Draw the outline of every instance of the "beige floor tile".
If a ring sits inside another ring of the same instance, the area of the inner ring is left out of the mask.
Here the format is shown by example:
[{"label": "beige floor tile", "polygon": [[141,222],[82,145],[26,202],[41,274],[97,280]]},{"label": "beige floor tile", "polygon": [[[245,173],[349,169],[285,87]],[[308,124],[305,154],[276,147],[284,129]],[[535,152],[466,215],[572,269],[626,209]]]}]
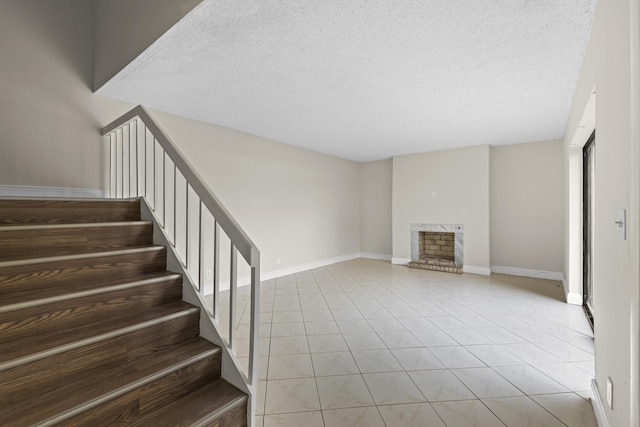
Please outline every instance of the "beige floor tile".
[{"label": "beige floor tile", "polygon": [[429,347],[442,346],[447,346],[458,345],[457,341],[448,335],[443,331],[439,329],[428,329],[424,330],[411,330],[412,334],[425,346]]},{"label": "beige floor tile", "polygon": [[568,392],[568,389],[544,374],[531,366],[527,365],[520,365],[516,366],[512,366],[494,367],[493,369],[508,381],[526,394],[543,394]]},{"label": "beige floor tile", "polygon": [[308,337],[309,348],[312,353],[333,352],[338,351],[348,351],[349,349],[342,335],[340,334],[335,334],[333,335],[313,335]]},{"label": "beige floor tile", "polygon": [[585,391],[591,389],[591,380],[594,376],[581,370],[569,363],[555,363],[551,364],[537,364],[532,366],[572,391]]},{"label": "beige floor tile", "polygon": [[442,347],[433,347],[429,350],[448,368],[458,368],[481,367],[485,367],[485,364],[462,346],[444,346]]},{"label": "beige floor tile", "polygon": [[421,370],[438,369],[443,369],[446,367],[426,348],[406,348],[402,349],[393,349],[392,352],[403,368],[407,371]]},{"label": "beige floor tile", "polygon": [[[389,426],[421,425],[443,427],[440,417],[451,427],[504,425],[472,391],[500,410],[503,418],[548,423],[550,412],[566,424],[594,427],[588,389],[571,393],[567,388],[583,388],[584,376],[593,375],[593,342],[590,329],[579,307],[574,310],[563,302],[562,290],[549,281],[500,275],[487,278],[473,275],[454,275],[410,269],[380,261],[359,259],[312,270],[263,283],[259,375],[257,412],[266,426],[282,425],[331,426],[383,425],[381,415]],[[530,400],[502,400],[496,396],[531,392],[537,403]],[[313,378],[279,378],[309,374],[309,365],[315,369]],[[241,319],[238,333],[243,340],[248,330]],[[416,399],[415,391],[422,397],[420,401],[400,404],[396,400]],[[522,407],[534,416],[521,418]],[[394,404],[373,406],[386,400]],[[268,370],[266,364],[269,353],[272,357]],[[264,380],[270,370],[273,379]]]},{"label": "beige floor tile", "polygon": [[489,408],[496,415],[509,427],[528,426],[551,427],[563,427],[565,425],[527,396],[522,397],[517,397],[486,399],[482,400]]},{"label": "beige floor tile", "polygon": [[304,323],[302,321],[298,322],[274,323],[272,325],[271,337],[298,336],[305,336],[306,334]]},{"label": "beige floor tile", "polygon": [[268,380],[283,379],[314,377],[314,370],[311,362],[311,358],[309,354],[292,354],[288,355],[271,356],[268,365]]},{"label": "beige floor tile", "polygon": [[329,310],[324,310],[320,311],[312,310],[314,311],[308,310],[304,310],[303,313],[304,322],[323,321],[334,320],[333,313]]},{"label": "beige floor tile", "polygon": [[314,372],[316,377],[335,375],[360,374],[359,370],[350,352],[332,352],[316,353],[312,354]]},{"label": "beige floor tile", "polygon": [[334,409],[375,405],[374,401],[361,375],[346,375],[342,376],[336,376],[320,377],[316,378],[321,404],[323,409]]},{"label": "beige floor tile", "polygon": [[361,373],[372,373],[387,372],[402,371],[403,368],[391,352],[389,349],[378,349],[376,350],[364,350],[352,351],[352,354],[356,362]]},{"label": "beige floor tile", "polygon": [[502,345],[491,344],[489,345],[470,345],[464,347],[468,350],[488,366],[492,367],[495,366],[499,366],[520,365],[526,363],[511,353]]},{"label": "beige floor tile", "polygon": [[360,407],[358,408],[336,409],[330,409],[322,411],[324,418],[325,426],[336,427],[386,427],[376,407]]},{"label": "beige floor tile", "polygon": [[404,372],[390,372],[384,373],[363,374],[363,377],[377,405],[382,405],[404,403],[424,402],[425,398],[408,375]]},{"label": "beige floor tile", "polygon": [[387,348],[383,341],[382,341],[376,333],[372,332],[365,332],[357,334],[344,334],[343,336],[350,350],[354,351],[357,350],[384,349]]},{"label": "beige floor tile", "polygon": [[591,403],[580,396],[573,393],[563,393],[561,394],[551,394],[530,396],[532,399],[554,415],[569,427],[597,427],[597,423]]},{"label": "beige floor tile", "polygon": [[264,427],[298,427],[302,426],[307,427],[324,427],[323,417],[321,411],[313,411],[309,412],[303,412],[272,415],[268,415],[264,416]]},{"label": "beige floor tile", "polygon": [[411,378],[429,402],[461,400],[475,399],[476,397],[461,381],[448,370],[431,370],[427,371],[418,371],[408,372]]},{"label": "beige floor tile", "polygon": [[358,334],[362,332],[374,332],[374,331],[370,324],[366,320],[362,319],[345,319],[343,320],[337,320],[338,326],[342,334]]},{"label": "beige floor tile", "polygon": [[335,321],[331,320],[326,321],[319,321],[305,322],[306,333],[308,336],[315,335],[323,335],[336,334],[340,333],[338,326]]},{"label": "beige floor tile", "polygon": [[316,386],[316,382],[314,378],[302,378],[300,379],[272,380],[267,381],[265,409],[264,414],[268,415],[281,413],[300,412],[312,411],[321,409]]},{"label": "beige floor tile", "polygon": [[306,336],[294,336],[290,337],[275,337],[271,338],[270,353],[271,356],[277,355],[303,353],[309,353],[309,344]]},{"label": "beige floor tile", "polygon": [[523,396],[522,392],[490,368],[469,368],[465,369],[455,369],[451,371],[457,378],[479,398],[493,398],[502,397]]},{"label": "beige floor tile", "polygon": [[438,415],[429,403],[416,403],[414,404],[402,404],[383,406],[379,406],[378,408],[387,426],[400,427],[415,427],[419,426],[432,427],[446,427]]},{"label": "beige floor tile", "polygon": [[561,359],[542,349],[531,343],[518,343],[514,344],[512,343],[503,345],[502,347],[523,361],[528,364],[547,363],[563,362]]},{"label": "beige floor tile", "polygon": [[502,427],[506,426],[479,400],[468,400],[466,401],[436,402],[431,405],[445,423],[447,427]]},{"label": "beige floor tile", "polygon": [[422,343],[410,332],[406,330],[401,330],[399,331],[392,331],[378,332],[379,337],[381,338],[388,348],[392,349],[397,348],[409,348],[422,347]]}]

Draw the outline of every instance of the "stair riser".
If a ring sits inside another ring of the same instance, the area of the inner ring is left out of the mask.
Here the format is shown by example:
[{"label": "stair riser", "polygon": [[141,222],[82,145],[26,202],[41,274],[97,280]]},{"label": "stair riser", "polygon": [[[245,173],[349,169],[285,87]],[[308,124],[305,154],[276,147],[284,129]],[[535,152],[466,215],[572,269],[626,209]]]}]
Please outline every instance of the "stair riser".
[{"label": "stair riser", "polygon": [[0,245],[3,249],[0,253],[0,262],[3,261],[74,254],[94,252],[131,246],[143,246],[152,244],[152,224],[143,223],[129,225],[94,227],[87,227],[22,230],[4,230],[0,226]]},{"label": "stair riser", "polygon": [[13,341],[35,337],[41,334],[49,335],[71,330],[86,324],[99,321],[109,317],[113,318],[130,315],[156,307],[163,304],[180,300],[182,291],[181,284],[182,278],[174,278],[152,283],[146,285],[57,302],[29,308],[14,312],[0,313],[0,345]]},{"label": "stair riser", "polygon": [[95,201],[83,200],[0,200],[0,225],[53,224],[85,223],[90,222],[108,222],[135,221],[140,219],[140,200],[99,200]]},{"label": "stair riser", "polygon": [[135,280],[136,276],[143,273],[158,271],[164,271],[166,267],[166,248],[158,250],[73,260],[27,265],[0,268],[0,305],[6,305],[91,289],[128,280]]},{"label": "stair riser", "polygon": [[204,360],[169,375],[95,408],[61,424],[68,427],[78,427],[90,425],[94,427],[120,425],[126,425],[137,418],[150,413],[172,403],[188,393],[193,391],[200,387],[213,381],[220,376],[220,359],[217,357]]},{"label": "stair riser", "polygon": [[107,382],[129,370],[137,370],[152,369],[152,366],[136,366],[136,358],[155,354],[160,348],[196,339],[199,331],[199,317],[197,313],[159,324],[118,337],[106,340],[10,369],[0,373],[0,381],[3,385],[0,391],[0,407],[13,409],[17,412],[28,410],[29,406],[38,403],[30,400],[34,396],[38,396],[39,402],[50,400],[52,411],[60,393],[97,393]]}]

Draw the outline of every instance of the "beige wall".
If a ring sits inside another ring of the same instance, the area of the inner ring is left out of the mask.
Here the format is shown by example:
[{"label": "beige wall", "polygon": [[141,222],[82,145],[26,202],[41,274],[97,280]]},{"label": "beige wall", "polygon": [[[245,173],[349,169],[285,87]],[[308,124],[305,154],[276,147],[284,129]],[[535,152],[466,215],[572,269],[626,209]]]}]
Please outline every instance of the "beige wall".
[{"label": "beige wall", "polygon": [[262,273],[265,277],[283,274],[299,267],[341,257],[354,257],[360,250],[360,224],[359,165],[353,162],[297,148],[225,128],[154,111],[153,115],[234,217],[260,249]]},{"label": "beige wall", "polygon": [[360,164],[360,250],[364,256],[385,258],[390,259],[392,252],[392,175],[393,163],[392,159],[377,161]]},{"label": "beige wall", "polygon": [[[569,192],[578,190],[571,183],[572,176],[571,151],[569,147],[585,110],[592,88],[596,87],[596,143],[594,251],[593,258],[596,376],[599,393],[604,401],[605,410],[612,427],[638,425],[638,408],[640,404],[638,392],[639,374],[638,346],[639,266],[639,177],[640,162],[638,146],[640,118],[638,82],[640,78],[638,70],[639,32],[640,13],[637,0],[625,1],[600,1],[597,5],[595,18],[587,54],[574,100],[565,139]],[[628,236],[626,240],[618,240],[615,223],[618,209],[628,209]],[[613,409],[608,408],[606,402],[606,383],[609,376],[613,382]],[[567,245],[575,244],[575,237],[568,233]]]},{"label": "beige wall", "polygon": [[54,2],[30,0],[0,2],[0,112],[0,185],[39,186],[102,189],[106,186],[103,178],[102,141],[98,131],[104,124],[126,110],[125,104],[93,95],[90,89],[92,78],[92,2],[81,0],[62,0]]},{"label": "beige wall", "polygon": [[489,194],[490,146],[477,146],[474,147],[393,157],[393,200],[392,204],[393,228],[393,257],[399,262],[410,258],[410,223],[431,223],[464,224],[464,262],[466,271],[490,274],[490,243]]},{"label": "beige wall", "polygon": [[563,149],[562,140],[541,142],[491,147],[491,265],[495,266],[555,272],[560,276],[563,269],[564,229]]},{"label": "beige wall", "polygon": [[94,8],[95,26],[94,30],[95,42],[95,48],[93,88],[98,89],[127,65],[203,0],[94,0]]}]

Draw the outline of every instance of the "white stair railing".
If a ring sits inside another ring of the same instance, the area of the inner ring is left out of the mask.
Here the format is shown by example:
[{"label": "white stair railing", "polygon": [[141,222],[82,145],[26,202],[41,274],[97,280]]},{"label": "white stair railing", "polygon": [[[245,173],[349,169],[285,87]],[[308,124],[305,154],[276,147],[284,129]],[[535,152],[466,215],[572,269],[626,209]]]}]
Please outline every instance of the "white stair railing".
[{"label": "white stair railing", "polygon": [[[223,344],[236,361],[243,360],[248,362],[241,374],[251,389],[257,390],[257,378],[260,272],[260,255],[257,248],[166,134],[142,106],[137,106],[102,129],[104,139],[109,148],[110,198],[127,198],[140,197],[145,201],[182,266],[183,271],[191,283],[223,340]],[[246,264],[242,265],[247,277],[242,278],[251,286],[242,287],[243,299],[238,300],[238,252]],[[238,345],[239,340],[246,344],[244,348]],[[224,245],[228,252],[221,251]],[[238,332],[244,334],[238,339]]]}]

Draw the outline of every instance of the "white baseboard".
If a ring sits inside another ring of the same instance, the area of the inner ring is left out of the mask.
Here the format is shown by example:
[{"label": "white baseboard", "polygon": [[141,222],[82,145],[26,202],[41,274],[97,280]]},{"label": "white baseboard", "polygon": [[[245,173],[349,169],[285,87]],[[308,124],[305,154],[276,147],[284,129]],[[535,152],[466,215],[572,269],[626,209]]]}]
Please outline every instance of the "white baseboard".
[{"label": "white baseboard", "polygon": [[97,189],[79,188],[49,187],[31,186],[0,185],[0,197],[6,197],[57,198],[106,198],[108,195],[106,190]]},{"label": "white baseboard", "polygon": [[562,281],[563,291],[564,289],[565,298],[567,303],[573,305],[583,305],[583,295],[581,294],[573,293],[569,292],[568,285],[568,283],[565,277],[563,277]]},{"label": "white baseboard", "polygon": [[483,267],[468,265],[463,265],[463,273],[467,273],[490,276],[491,274],[491,268]]},{"label": "white baseboard", "polygon": [[583,305],[583,295],[574,293],[567,293],[566,296],[566,301],[568,304],[575,305]]},{"label": "white baseboard", "polygon": [[412,261],[411,260],[410,258],[402,258],[392,257],[391,259],[391,263],[394,264],[405,265]]},{"label": "white baseboard", "polygon": [[491,272],[494,273],[504,274],[518,276],[536,278],[560,281],[564,280],[564,275],[562,272],[558,272],[541,270],[513,267],[495,266],[491,266]]},{"label": "white baseboard", "polygon": [[361,258],[374,259],[378,260],[391,261],[393,257],[389,254],[383,254],[367,252],[361,252],[360,255]]},{"label": "white baseboard", "polygon": [[360,252],[325,259],[277,270],[261,273],[261,281],[265,281],[284,276],[322,267],[329,265],[354,259],[360,258]]},{"label": "white baseboard", "polygon": [[591,381],[591,390],[592,394],[591,401],[598,426],[599,427],[611,427],[605,411],[604,403],[601,397],[597,383],[594,377]]}]

